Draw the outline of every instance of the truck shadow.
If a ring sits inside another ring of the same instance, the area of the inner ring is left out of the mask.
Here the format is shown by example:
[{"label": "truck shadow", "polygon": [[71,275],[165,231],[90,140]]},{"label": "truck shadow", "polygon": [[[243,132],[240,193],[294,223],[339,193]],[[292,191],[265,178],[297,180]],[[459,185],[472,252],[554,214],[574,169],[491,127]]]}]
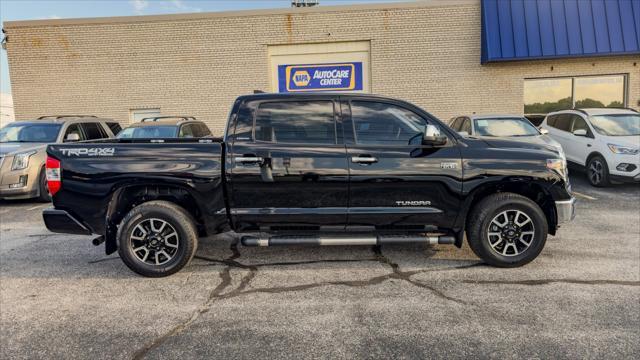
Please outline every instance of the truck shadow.
[{"label": "truck shadow", "polygon": [[[376,273],[394,271],[408,271],[417,272],[452,269],[479,265],[481,261],[467,248],[459,249],[449,245],[433,246],[418,244],[385,245],[381,247],[363,246],[329,246],[243,247],[239,242],[239,237],[232,232],[200,239],[197,252],[191,263],[181,271],[169,278],[181,277],[188,273],[218,273],[226,267],[240,270],[263,269],[277,275],[278,268],[286,269],[287,273],[298,270],[315,272],[326,278],[350,278],[353,274]],[[104,248],[91,246],[90,237],[65,235],[46,232],[33,235],[12,232],[0,235],[24,237],[24,241],[13,241],[11,246],[0,251],[0,277],[7,279],[13,278],[46,279],[58,278],[62,280],[99,278],[144,279],[127,268],[117,254],[104,255]]]}]

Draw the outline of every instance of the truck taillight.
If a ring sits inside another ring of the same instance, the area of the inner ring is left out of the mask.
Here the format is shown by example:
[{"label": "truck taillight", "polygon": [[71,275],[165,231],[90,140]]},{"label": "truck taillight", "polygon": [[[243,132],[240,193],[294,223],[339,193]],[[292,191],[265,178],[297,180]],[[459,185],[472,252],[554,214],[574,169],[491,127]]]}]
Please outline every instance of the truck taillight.
[{"label": "truck taillight", "polygon": [[49,191],[52,196],[60,190],[61,186],[61,165],[60,161],[54,158],[48,156],[46,162],[46,175],[48,187]]}]

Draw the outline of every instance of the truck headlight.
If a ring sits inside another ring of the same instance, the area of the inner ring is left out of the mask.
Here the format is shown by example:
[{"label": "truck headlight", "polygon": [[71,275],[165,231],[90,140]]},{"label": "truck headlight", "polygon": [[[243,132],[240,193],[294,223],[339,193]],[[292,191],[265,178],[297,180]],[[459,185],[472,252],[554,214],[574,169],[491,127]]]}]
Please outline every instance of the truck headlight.
[{"label": "truck headlight", "polygon": [[36,151],[28,151],[30,152],[19,153],[15,155],[14,156],[11,168],[12,172],[14,170],[21,170],[27,168],[29,164],[29,160],[32,155],[36,154]]},{"label": "truck headlight", "polygon": [[566,159],[562,158],[558,159],[547,159],[546,162],[546,167],[551,170],[555,171],[560,174],[563,178],[567,178],[567,170],[566,172],[567,166]]},{"label": "truck headlight", "polygon": [[610,149],[613,153],[620,154],[631,155],[635,155],[639,153],[639,149],[630,147],[613,144],[607,144]]}]

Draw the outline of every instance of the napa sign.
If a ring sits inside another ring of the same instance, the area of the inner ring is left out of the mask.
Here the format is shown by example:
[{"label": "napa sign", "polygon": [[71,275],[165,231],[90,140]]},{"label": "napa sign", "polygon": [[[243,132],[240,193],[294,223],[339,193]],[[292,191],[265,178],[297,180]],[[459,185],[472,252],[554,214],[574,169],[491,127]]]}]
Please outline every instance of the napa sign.
[{"label": "napa sign", "polygon": [[279,92],[329,91],[338,91],[363,90],[362,77],[362,62],[353,62],[351,63],[320,64],[298,65],[279,65],[278,70]]}]

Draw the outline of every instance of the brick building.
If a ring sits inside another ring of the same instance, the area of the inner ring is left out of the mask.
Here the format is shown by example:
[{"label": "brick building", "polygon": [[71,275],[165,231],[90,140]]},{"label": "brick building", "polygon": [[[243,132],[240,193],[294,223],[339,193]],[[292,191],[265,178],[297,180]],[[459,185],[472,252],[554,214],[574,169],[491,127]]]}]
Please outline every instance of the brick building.
[{"label": "brick building", "polygon": [[54,113],[87,113],[114,118],[125,124],[146,114],[192,115],[207,122],[216,134],[222,133],[228,111],[235,97],[258,89],[269,91],[345,90],[370,92],[401,98],[415,103],[443,119],[462,113],[537,113],[564,107],[597,105],[640,108],[640,2],[624,0],[558,1],[432,0],[422,2],[190,14],[54,20],[14,21],[4,23],[16,118],[23,119]]}]

